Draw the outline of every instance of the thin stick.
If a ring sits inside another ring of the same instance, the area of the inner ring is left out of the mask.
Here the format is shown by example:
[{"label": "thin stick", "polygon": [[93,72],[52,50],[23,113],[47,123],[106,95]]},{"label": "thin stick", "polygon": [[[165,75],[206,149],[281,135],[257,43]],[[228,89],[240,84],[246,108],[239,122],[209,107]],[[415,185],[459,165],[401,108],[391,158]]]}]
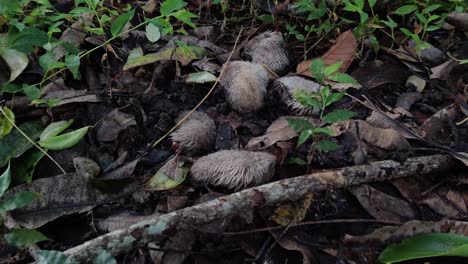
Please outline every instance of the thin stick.
[{"label": "thin stick", "polygon": [[240,38],[243,28],[241,28],[230,54],[227,60],[223,66],[221,71],[218,77],[213,85],[208,92],[196,106],[188,113],[175,125],[165,134],[160,138],[154,142],[151,146],[153,148],[163,141],[163,140],[173,132],[183,123],[190,117],[190,115],[194,112],[205,102],[215,89],[226,68],[226,65],[230,60],[236,48],[238,42]]}]

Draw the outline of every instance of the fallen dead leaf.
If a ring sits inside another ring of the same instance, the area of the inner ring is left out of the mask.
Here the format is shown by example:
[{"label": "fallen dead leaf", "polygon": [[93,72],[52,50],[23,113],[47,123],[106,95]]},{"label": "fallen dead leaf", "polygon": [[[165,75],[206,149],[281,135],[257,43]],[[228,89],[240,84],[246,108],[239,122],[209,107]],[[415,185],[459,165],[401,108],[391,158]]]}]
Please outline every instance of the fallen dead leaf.
[{"label": "fallen dead leaf", "polygon": [[[357,40],[351,30],[348,30],[337,37],[334,45],[324,54],[320,58],[324,61],[325,65],[331,65],[340,61],[343,61],[343,65],[339,69],[340,72],[344,72],[348,69],[352,62],[354,58],[357,46]],[[312,60],[307,60],[298,64],[296,69],[296,73],[306,76],[313,77],[309,69]]]},{"label": "fallen dead leaf", "polygon": [[407,202],[403,200],[389,195],[374,188],[367,185],[361,185],[361,186],[350,188],[349,191],[357,198],[360,203],[368,213],[374,217],[379,220],[401,222],[412,220],[416,218],[417,214],[413,207]]}]

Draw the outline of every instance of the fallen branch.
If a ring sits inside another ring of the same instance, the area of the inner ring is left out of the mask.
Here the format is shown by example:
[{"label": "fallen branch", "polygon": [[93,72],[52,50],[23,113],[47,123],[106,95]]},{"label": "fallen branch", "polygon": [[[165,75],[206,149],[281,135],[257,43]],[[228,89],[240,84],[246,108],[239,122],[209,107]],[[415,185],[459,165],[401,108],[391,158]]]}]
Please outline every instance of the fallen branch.
[{"label": "fallen branch", "polygon": [[321,171],[308,175],[300,176],[275,182],[252,188],[190,207],[159,216],[154,219],[138,223],[127,228],[108,233],[63,252],[79,263],[93,262],[97,255],[105,250],[115,256],[127,252],[136,247],[143,246],[149,242],[159,242],[171,235],[174,230],[186,228],[191,226],[205,224],[217,219],[221,219],[256,207],[271,206],[285,201],[298,200],[308,193],[332,189],[342,188],[359,185],[364,183],[381,181],[417,175],[446,171],[454,168],[455,160],[447,155],[435,155],[408,159],[402,163],[390,160],[376,162],[365,165],[361,165],[326,171]]}]

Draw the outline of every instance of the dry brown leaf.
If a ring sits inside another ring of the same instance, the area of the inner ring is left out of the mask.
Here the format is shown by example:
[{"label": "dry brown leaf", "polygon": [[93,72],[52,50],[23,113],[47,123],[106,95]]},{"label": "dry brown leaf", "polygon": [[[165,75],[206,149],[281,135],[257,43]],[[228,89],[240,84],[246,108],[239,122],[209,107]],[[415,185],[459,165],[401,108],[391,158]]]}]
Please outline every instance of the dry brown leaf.
[{"label": "dry brown leaf", "polygon": [[379,220],[400,222],[405,221],[412,220],[416,218],[417,213],[409,203],[401,199],[393,197],[367,185],[363,185],[356,187],[349,189],[352,194],[357,198],[360,203],[368,213],[374,217]]},{"label": "dry brown leaf", "polygon": [[257,137],[252,138],[248,143],[245,148],[249,150],[260,150],[265,149],[271,146],[280,141],[286,141],[298,136],[297,132],[289,126],[287,118],[299,118],[297,117],[284,117],[284,116],[275,120],[268,128],[264,135]]},{"label": "dry brown leaf", "polygon": [[[339,61],[343,61],[343,64],[339,70],[340,72],[344,72],[348,69],[352,62],[354,58],[357,46],[357,40],[351,30],[348,30],[340,35],[336,40],[335,44],[324,54],[320,57],[326,65],[331,65]],[[296,69],[296,73],[306,76],[313,77],[309,69],[312,60],[307,60],[298,64]]]},{"label": "dry brown leaf", "polygon": [[466,215],[467,209],[462,195],[457,189],[452,186],[447,185],[431,190],[434,186],[437,186],[438,182],[434,182],[425,177],[424,179],[418,178],[411,178],[397,179],[392,182],[395,187],[397,187],[401,194],[407,199],[418,204],[425,204],[431,208],[432,210],[441,215],[446,217],[453,218],[462,217]]}]

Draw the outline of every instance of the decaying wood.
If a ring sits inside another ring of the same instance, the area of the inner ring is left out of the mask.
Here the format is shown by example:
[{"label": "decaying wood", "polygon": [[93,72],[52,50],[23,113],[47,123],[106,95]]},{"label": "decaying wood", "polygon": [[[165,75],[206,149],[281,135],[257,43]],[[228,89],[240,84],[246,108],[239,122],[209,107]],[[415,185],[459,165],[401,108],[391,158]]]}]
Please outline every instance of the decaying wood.
[{"label": "decaying wood", "polygon": [[190,207],[159,216],[151,220],[141,222],[124,229],[118,230],[101,236],[63,252],[79,263],[93,262],[96,256],[104,250],[108,251],[114,256],[128,251],[139,246],[143,246],[151,241],[160,242],[177,229],[187,228],[194,225],[200,225],[257,207],[270,206],[286,201],[296,200],[311,192],[354,186],[369,182],[383,181],[392,179],[424,174],[446,171],[454,168],[455,162],[449,155],[435,155],[408,159],[401,163],[390,160],[375,162],[370,164],[348,167],[336,170],[322,171],[311,174],[283,180],[252,188]]}]

